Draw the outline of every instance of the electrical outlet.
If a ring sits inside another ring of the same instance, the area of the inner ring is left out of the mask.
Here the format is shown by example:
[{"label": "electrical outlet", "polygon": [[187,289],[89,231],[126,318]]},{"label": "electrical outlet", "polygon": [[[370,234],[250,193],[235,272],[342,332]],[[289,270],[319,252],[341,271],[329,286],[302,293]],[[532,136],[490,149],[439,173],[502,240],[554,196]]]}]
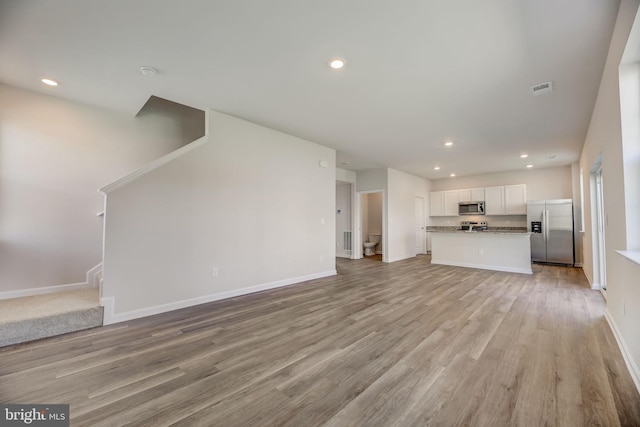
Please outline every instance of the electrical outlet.
[{"label": "electrical outlet", "polygon": [[479,255],[484,255],[484,251],[483,249],[479,249],[478,252]]},{"label": "electrical outlet", "polygon": [[324,261],[324,256],[322,255],[320,255],[320,261]]},{"label": "electrical outlet", "polygon": [[626,301],[623,301],[622,304],[622,312],[623,316],[626,316]]},{"label": "electrical outlet", "polygon": [[216,267],[212,267],[211,273],[213,278],[218,276],[218,268]]}]

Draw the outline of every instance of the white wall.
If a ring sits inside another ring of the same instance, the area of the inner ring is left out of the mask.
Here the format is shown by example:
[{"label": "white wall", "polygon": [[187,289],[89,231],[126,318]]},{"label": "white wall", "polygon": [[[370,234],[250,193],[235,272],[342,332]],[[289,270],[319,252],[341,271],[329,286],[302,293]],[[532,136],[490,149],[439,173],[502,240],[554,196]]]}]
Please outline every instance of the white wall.
[{"label": "white wall", "polygon": [[340,168],[336,168],[336,181],[338,181],[355,184],[357,175],[356,172],[342,169]]},{"label": "white wall", "polygon": [[103,209],[103,196],[97,192],[100,187],[189,142],[182,140],[185,130],[181,121],[152,114],[136,118],[0,84],[0,292],[15,291],[48,286],[84,282],[87,270],[100,263],[102,255],[102,218],[95,215]]},{"label": "white wall", "polygon": [[[123,320],[312,278],[335,274],[335,151],[316,144],[216,112],[210,112],[209,142],[119,188],[112,190],[107,196],[103,295],[107,322]],[[212,277],[212,267],[217,268],[218,276]],[[327,162],[328,168],[319,167],[321,161]]]},{"label": "white wall", "polygon": [[392,262],[415,256],[416,241],[415,236],[415,196],[421,196],[425,198],[425,224],[428,224],[429,194],[431,190],[431,182],[425,179],[389,168],[357,171],[357,191],[363,191],[384,190],[383,203],[383,230],[382,243],[383,261]]},{"label": "white wall", "polygon": [[360,171],[357,172],[356,186],[356,190],[359,191],[386,190],[388,177],[387,179],[388,172],[387,168],[383,168],[379,169],[375,169]]},{"label": "white wall", "polygon": [[388,173],[388,211],[387,220],[388,224],[387,243],[385,247],[388,253],[387,261],[391,262],[408,258],[415,256],[416,240],[416,225],[415,202],[416,196],[422,196],[425,200],[425,224],[427,220],[429,205],[429,193],[431,189],[431,184],[428,180],[389,168]]},{"label": "white wall", "polygon": [[627,248],[625,223],[628,215],[637,215],[625,208],[625,200],[624,163],[623,159],[618,67],[639,5],[638,0],[622,0],[594,110],[580,160],[585,186],[584,198],[585,212],[585,231],[583,240],[585,273],[590,280],[594,278],[593,255],[593,237],[592,228],[595,221],[590,208],[594,202],[589,187],[589,173],[598,156],[602,155],[602,166],[604,178],[604,209],[608,220],[605,228],[607,287],[607,309],[610,321],[624,345],[626,355],[636,367],[635,376],[636,382],[640,379],[637,367],[640,363],[640,290],[638,278],[640,276],[640,266],[613,251]]}]

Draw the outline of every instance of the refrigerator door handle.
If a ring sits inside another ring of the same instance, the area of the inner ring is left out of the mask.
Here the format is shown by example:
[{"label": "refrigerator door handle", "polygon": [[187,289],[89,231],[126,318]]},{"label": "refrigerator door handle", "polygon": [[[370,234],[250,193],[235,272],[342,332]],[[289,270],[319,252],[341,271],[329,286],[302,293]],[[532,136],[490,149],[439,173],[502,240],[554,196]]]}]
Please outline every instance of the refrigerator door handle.
[{"label": "refrigerator door handle", "polygon": [[544,233],[544,237],[545,245],[548,241],[549,235],[549,226],[548,222],[549,218],[549,210],[544,210],[543,213],[543,221]]}]

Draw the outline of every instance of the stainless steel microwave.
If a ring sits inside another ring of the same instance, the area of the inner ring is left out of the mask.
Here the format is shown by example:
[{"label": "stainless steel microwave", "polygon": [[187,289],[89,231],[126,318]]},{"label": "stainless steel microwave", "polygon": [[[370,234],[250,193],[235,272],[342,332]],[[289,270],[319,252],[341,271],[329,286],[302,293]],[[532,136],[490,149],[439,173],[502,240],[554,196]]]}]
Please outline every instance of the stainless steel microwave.
[{"label": "stainless steel microwave", "polygon": [[467,202],[459,202],[458,213],[460,215],[485,215],[485,201],[471,201]]}]

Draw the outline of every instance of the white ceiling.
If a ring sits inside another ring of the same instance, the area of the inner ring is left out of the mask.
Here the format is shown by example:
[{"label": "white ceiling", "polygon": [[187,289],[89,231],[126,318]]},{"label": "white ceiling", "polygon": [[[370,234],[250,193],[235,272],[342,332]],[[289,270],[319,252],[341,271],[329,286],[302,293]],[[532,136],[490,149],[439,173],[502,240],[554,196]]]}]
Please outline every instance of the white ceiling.
[{"label": "white ceiling", "polygon": [[[372,0],[126,0],[0,0],[0,82],[134,114],[154,95],[199,108],[211,108],[337,149],[339,167],[355,170],[386,166],[431,179],[482,173],[524,169],[526,163],[538,168],[566,165],[578,159],[591,116],[619,3],[613,0],[398,0],[394,1]],[[530,86],[552,80],[554,93],[532,96]],[[336,56],[346,58],[346,67],[339,71],[329,69],[327,60]],[[138,68],[149,65],[159,70],[156,78],[143,77]],[[60,81],[58,88],[45,87],[39,80],[45,76]],[[447,139],[455,142],[452,148],[442,146]]]}]

